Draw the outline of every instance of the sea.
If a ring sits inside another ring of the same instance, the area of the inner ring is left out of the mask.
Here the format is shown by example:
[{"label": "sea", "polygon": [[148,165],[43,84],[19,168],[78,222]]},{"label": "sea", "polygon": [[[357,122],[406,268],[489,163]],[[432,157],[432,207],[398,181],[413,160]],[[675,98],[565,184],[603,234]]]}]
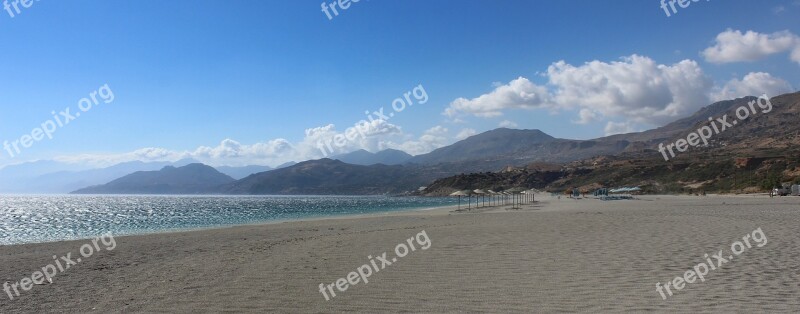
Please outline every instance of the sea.
[{"label": "sea", "polygon": [[0,195],[0,245],[49,242],[90,238],[111,232],[114,236],[169,232],[283,221],[389,212],[406,211],[456,204],[456,200],[451,198],[368,196],[145,196],[115,195],[111,196],[73,195],[50,195],[32,196]]}]

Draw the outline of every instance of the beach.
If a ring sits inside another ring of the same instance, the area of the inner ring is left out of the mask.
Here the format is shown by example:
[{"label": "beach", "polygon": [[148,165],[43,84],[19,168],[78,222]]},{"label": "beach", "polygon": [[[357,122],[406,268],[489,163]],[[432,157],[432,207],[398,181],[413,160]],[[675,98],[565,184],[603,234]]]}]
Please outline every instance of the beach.
[{"label": "beach", "polygon": [[[800,233],[796,232],[800,216],[800,197],[736,196],[641,196],[634,200],[615,201],[559,199],[537,194],[537,202],[513,211],[509,206],[454,212],[454,207],[224,228],[182,232],[116,237],[114,250],[97,250],[94,255],[53,277],[53,284],[45,282],[10,298],[4,291],[0,298],[0,313],[81,312],[158,312],[167,313],[248,312],[326,313],[331,312],[643,312],[792,312],[800,309]],[[71,251],[74,258],[89,239],[63,242],[0,246],[0,281],[15,283]],[[719,251],[731,252],[731,244],[761,228],[765,237],[763,246],[752,245],[716,269],[708,271],[704,278],[662,297],[655,287],[683,274]],[[416,247],[362,281],[326,300],[319,284],[329,285],[368,264],[386,251],[391,258],[398,244]],[[431,246],[423,250],[419,235],[423,230]]]}]

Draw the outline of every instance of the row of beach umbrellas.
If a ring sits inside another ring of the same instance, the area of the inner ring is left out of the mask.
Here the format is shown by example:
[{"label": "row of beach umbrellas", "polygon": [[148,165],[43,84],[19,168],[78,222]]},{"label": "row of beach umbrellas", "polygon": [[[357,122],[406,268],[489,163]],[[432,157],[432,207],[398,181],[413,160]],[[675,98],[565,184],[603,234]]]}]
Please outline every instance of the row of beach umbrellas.
[{"label": "row of beach umbrellas", "polygon": [[476,190],[462,190],[454,192],[449,195],[458,197],[458,210],[460,210],[462,196],[468,197],[468,210],[471,210],[472,202],[471,200],[473,195],[475,195],[476,201],[476,208],[485,207],[486,206],[486,198],[488,197],[489,206],[506,205],[511,204],[513,209],[520,208],[516,206],[536,201],[535,200],[535,195],[536,190],[532,189],[527,190],[519,187],[516,187],[508,190],[497,192],[490,190],[474,189]]}]

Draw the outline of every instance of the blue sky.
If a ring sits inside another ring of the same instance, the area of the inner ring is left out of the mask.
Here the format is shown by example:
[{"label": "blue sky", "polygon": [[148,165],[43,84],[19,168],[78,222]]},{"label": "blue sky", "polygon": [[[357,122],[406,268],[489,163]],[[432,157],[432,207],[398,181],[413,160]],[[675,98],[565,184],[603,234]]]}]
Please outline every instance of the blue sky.
[{"label": "blue sky", "polygon": [[557,137],[583,139],[651,128],[684,116],[715,100],[752,94],[795,91],[800,84],[800,0],[735,1],[698,1],[667,16],[657,0],[572,1],[397,1],[360,0],[330,20],[321,9],[321,1],[68,1],[38,0],[13,17],[0,10],[0,109],[0,141],[16,141],[52,117],[51,112],[76,107],[79,100],[107,83],[115,97],[112,103],[100,104],[55,132],[53,139],[39,140],[13,157],[4,150],[0,156],[0,166],[38,159],[51,159],[104,166],[127,160],[171,160],[189,156],[213,165],[276,164],[320,157],[317,140],[343,131],[382,106],[389,111],[393,100],[422,84],[429,101],[405,109],[390,120],[375,124],[370,137],[350,141],[336,150],[400,148],[417,155],[470,135],[503,126],[540,130]]}]

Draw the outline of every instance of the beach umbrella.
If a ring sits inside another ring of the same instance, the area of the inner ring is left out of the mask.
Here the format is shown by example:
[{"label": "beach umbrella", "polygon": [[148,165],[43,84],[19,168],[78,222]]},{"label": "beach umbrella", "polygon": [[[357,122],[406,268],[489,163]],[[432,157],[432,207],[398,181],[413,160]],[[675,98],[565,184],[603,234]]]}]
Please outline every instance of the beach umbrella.
[{"label": "beach umbrella", "polygon": [[[498,193],[492,190],[487,190],[488,194],[489,192],[490,198],[490,206],[493,206],[492,201],[493,200],[492,196],[496,196]],[[495,197],[495,201],[496,203],[496,199]]]},{"label": "beach umbrella", "polygon": [[526,194],[525,195],[525,201],[530,203],[531,202],[532,202],[535,195],[536,190],[532,189],[527,190],[520,193]]},{"label": "beach umbrella", "polygon": [[526,190],[520,187],[515,187],[508,190],[506,191],[508,192],[515,198],[513,204],[514,207],[512,208],[516,208],[517,202],[517,195]]},{"label": "beach umbrella", "polygon": [[469,191],[463,190],[459,191],[457,191],[449,195],[452,196],[457,196],[458,198],[458,210],[460,210],[460,197],[462,196],[466,196],[470,195]]},{"label": "beach umbrella", "polygon": [[[484,206],[485,204],[485,199],[486,191],[479,189],[475,189],[473,192],[476,194],[481,196],[481,197],[484,201]],[[477,196],[476,197],[477,199]]]}]

